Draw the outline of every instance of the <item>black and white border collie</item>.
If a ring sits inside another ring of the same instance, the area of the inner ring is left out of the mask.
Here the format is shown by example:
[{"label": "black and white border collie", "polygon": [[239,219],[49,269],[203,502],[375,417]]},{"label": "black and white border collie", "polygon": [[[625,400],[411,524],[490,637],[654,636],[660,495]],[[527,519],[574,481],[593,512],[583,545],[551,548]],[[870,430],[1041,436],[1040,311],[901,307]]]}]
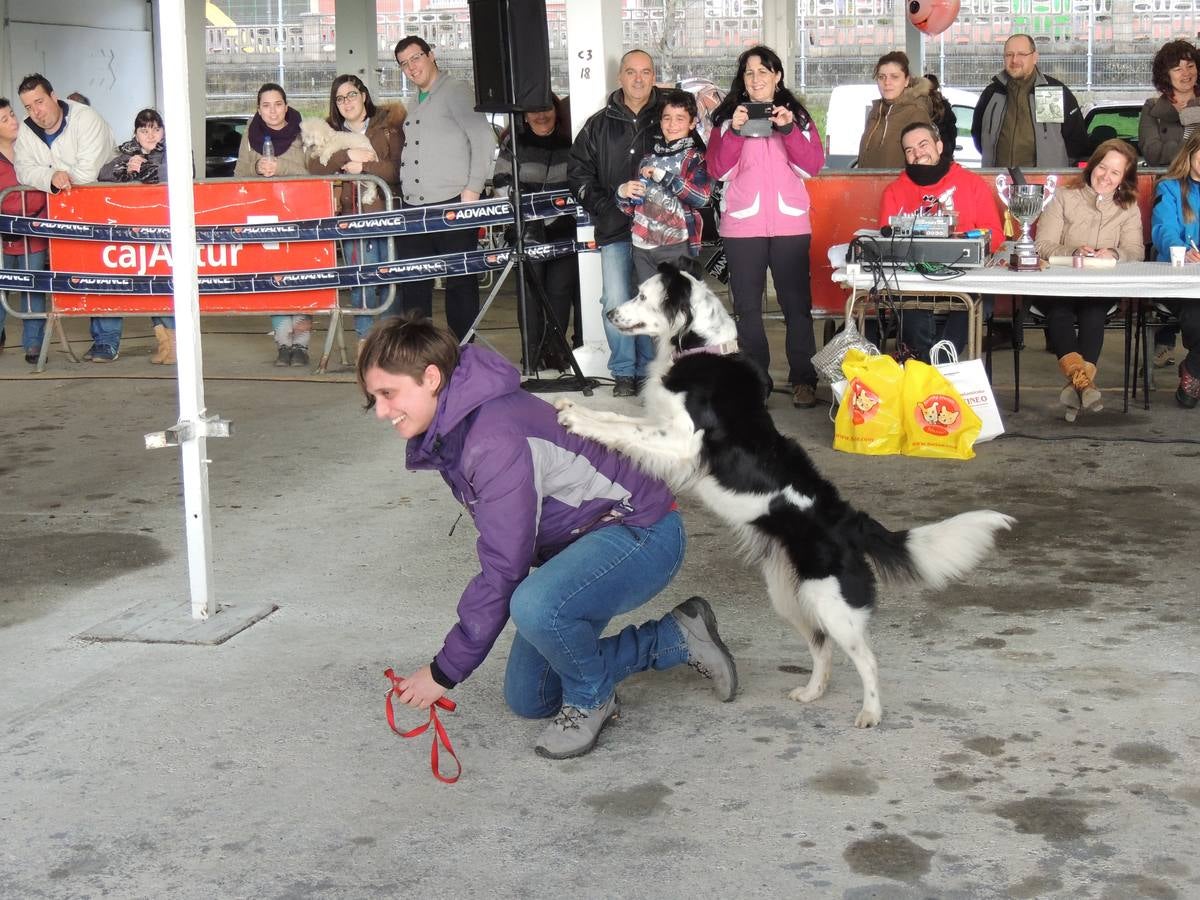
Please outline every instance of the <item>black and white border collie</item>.
[{"label": "black and white border collie", "polygon": [[868,618],[875,603],[876,576],[866,562],[869,557],[882,578],[919,582],[937,589],[969,573],[993,547],[996,532],[1013,526],[1015,519],[990,509],[967,512],[939,522],[895,533],[843,500],[796,441],[778,432],[766,408],[764,379],[755,365],[737,351],[735,322],[701,278],[664,263],[657,274],[641,284],[637,297],[610,311],[608,318],[624,334],[654,336],[658,352],[643,390],[645,416],[635,417],[584,408],[565,398],[556,402],[561,425],[619,451],[679,491],[690,490],[734,529],[746,558],[760,564],[774,609],[806,639],[814,661],[809,682],[792,691],[789,698],[806,703],[822,697],[830,677],[833,639],[852,660],[863,682],[864,700],[854,725],[864,728],[878,724],[882,714],[877,663],[867,640]]}]

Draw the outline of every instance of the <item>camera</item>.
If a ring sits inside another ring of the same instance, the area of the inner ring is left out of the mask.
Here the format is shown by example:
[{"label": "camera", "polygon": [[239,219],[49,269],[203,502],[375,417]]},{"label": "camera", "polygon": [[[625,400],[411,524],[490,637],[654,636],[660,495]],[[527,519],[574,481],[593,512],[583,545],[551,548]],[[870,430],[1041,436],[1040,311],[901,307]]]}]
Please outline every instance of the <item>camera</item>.
[{"label": "camera", "polygon": [[748,102],[744,104],[747,112],[749,119],[770,119],[773,104],[769,102]]}]

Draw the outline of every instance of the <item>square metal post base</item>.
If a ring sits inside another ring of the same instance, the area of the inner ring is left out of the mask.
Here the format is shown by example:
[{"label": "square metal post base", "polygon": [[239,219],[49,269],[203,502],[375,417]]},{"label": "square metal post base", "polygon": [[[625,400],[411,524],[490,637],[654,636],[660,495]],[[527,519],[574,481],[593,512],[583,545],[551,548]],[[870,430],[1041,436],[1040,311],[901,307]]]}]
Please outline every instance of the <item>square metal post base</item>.
[{"label": "square metal post base", "polygon": [[277,610],[277,605],[266,601],[235,603],[218,603],[216,610],[207,620],[192,619],[190,602],[173,599],[146,601],[77,635],[80,640],[102,642],[127,641],[132,642],[218,645]]}]

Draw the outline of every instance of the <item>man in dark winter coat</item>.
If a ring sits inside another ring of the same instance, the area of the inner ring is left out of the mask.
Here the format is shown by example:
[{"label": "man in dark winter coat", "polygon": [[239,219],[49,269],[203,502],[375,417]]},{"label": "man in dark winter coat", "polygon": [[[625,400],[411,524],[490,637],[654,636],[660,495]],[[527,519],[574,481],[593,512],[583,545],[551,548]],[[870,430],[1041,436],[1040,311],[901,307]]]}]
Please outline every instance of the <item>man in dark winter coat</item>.
[{"label": "man in dark winter coat", "polygon": [[[602,261],[602,303],[605,313],[635,296],[630,218],[618,208],[616,192],[620,184],[637,177],[637,163],[652,149],[659,134],[660,98],[655,85],[654,61],[643,50],[631,50],[620,59],[619,88],[610,95],[606,108],[592,115],[580,130],[573,145],[568,170],[571,189],[592,218]],[[609,368],[615,380],[614,396],[635,396],[654,356],[653,342],[647,335],[634,338],[622,335],[604,319],[604,324],[610,351]]]},{"label": "man in dark winter coat", "polygon": [[1082,114],[1075,96],[1063,83],[1038,70],[1038,52],[1033,38],[1025,33],[1010,36],[1004,46],[1004,71],[993,77],[976,104],[972,125],[973,140],[982,157],[982,167],[1018,167],[1065,168],[1088,156],[1086,131]]}]

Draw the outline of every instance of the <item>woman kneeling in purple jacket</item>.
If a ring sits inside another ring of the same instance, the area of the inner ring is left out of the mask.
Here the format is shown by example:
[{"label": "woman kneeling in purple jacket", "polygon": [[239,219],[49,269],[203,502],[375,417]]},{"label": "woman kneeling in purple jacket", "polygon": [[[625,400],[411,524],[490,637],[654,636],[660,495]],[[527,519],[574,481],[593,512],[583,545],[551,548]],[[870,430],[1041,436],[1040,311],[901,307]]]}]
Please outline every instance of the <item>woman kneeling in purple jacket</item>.
[{"label": "woman kneeling in purple jacket", "polygon": [[472,344],[460,349],[452,335],[426,319],[401,318],[381,322],[368,334],[358,360],[357,378],[369,408],[407,440],[407,468],[437,470],[475,521],[480,572],[467,584],[457,605],[458,618],[433,660],[402,681],[400,700],[424,710],[465,679],[482,663],[511,616],[516,628],[505,677],[505,701],[518,716],[554,717],[535,745],[537,754],[558,760],[590,752],[605,724],[620,713],[615,684],[632,673],[689,663],[709,679],[722,701],[734,697],[737,678],[733,659],[719,637],[711,607],[700,597],[688,599],[662,618],[600,637],[611,618],[642,606],[668,585],[682,563],[686,541],[682,520],[668,486],[640,472],[627,458],[560,427],[554,407],[521,389],[519,373],[500,355]]}]

